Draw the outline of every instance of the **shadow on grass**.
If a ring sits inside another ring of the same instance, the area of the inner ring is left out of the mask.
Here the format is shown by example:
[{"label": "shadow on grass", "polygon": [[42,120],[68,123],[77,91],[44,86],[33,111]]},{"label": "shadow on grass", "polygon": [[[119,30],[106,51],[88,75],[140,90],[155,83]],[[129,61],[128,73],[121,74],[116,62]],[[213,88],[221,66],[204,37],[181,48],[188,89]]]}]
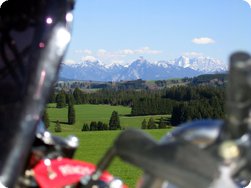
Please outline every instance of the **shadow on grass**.
[{"label": "shadow on grass", "polygon": [[121,116],[130,117],[136,117],[134,115],[128,114],[122,114],[124,115],[119,114],[119,116],[123,117]]},{"label": "shadow on grass", "polygon": [[[68,122],[60,121],[58,122],[61,124],[70,125]],[[53,123],[57,123],[57,121],[50,121]]]},{"label": "shadow on grass", "polygon": [[60,108],[59,108],[55,106],[47,106],[46,108],[59,109],[63,109],[69,107],[67,106]]}]

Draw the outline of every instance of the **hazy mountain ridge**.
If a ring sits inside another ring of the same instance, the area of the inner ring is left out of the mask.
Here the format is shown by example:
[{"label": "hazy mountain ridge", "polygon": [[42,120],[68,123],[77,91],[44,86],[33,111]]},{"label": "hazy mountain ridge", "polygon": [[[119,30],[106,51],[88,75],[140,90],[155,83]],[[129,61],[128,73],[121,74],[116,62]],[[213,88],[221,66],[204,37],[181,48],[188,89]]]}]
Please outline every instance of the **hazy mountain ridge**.
[{"label": "hazy mountain ridge", "polygon": [[227,66],[222,62],[216,59],[206,57],[190,58],[182,56],[172,61],[164,61],[150,62],[145,59],[141,58],[134,61],[129,65],[125,66],[118,64],[114,64],[108,66],[99,61],[94,59],[79,63],[67,65],[68,64],[62,64],[60,72],[60,77],[71,79],[83,80],[104,81],[134,80],[138,79],[149,80],[155,80],[175,78],[192,77],[197,76],[201,74],[210,73],[223,72],[227,71]]}]

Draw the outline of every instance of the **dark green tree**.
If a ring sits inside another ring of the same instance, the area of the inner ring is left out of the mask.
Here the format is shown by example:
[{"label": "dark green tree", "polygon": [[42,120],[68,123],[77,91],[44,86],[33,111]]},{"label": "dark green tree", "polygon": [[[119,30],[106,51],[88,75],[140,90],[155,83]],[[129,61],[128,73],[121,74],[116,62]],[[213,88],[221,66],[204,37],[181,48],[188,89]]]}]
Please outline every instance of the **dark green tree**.
[{"label": "dark green tree", "polygon": [[66,95],[64,91],[62,89],[58,94],[56,98],[56,104],[57,102],[56,107],[59,108],[64,108],[66,105]]},{"label": "dark green tree", "polygon": [[94,131],[98,130],[97,127],[97,122],[96,121],[92,121],[90,124],[90,131]]},{"label": "dark green tree", "polygon": [[176,126],[188,120],[189,116],[190,116],[189,113],[190,112],[192,111],[188,109],[191,109],[191,107],[188,107],[187,103],[182,103],[178,105],[173,108],[173,111],[171,117],[171,124],[174,126]]},{"label": "dark green tree", "polygon": [[103,125],[103,130],[108,130],[108,126],[105,122]]},{"label": "dark green tree", "polygon": [[82,90],[78,89],[80,88],[75,88],[73,92],[73,96],[76,104],[82,104],[83,100],[83,94]]},{"label": "dark green tree", "polygon": [[144,119],[141,124],[141,129],[147,129],[147,123],[145,119]]},{"label": "dark green tree", "polygon": [[51,103],[55,103],[56,101],[56,95],[54,90],[53,90],[50,95],[49,98],[48,102]]},{"label": "dark green tree", "polygon": [[69,103],[68,108],[68,124],[72,125],[73,124],[75,123],[75,112],[74,105],[71,103]]},{"label": "dark green tree", "polygon": [[147,129],[155,129],[158,127],[155,125],[155,121],[153,117],[151,117],[148,122],[147,127]]},{"label": "dark green tree", "polygon": [[90,131],[90,128],[88,124],[84,123],[82,127],[82,130],[80,131]]},{"label": "dark green tree", "polygon": [[99,121],[98,120],[97,126],[97,130],[101,130],[99,131],[104,130],[104,126],[103,122]]},{"label": "dark green tree", "polygon": [[117,111],[113,111],[109,121],[109,128],[110,130],[114,130],[121,129],[119,115],[118,117],[118,112]]},{"label": "dark green tree", "polygon": [[55,127],[55,132],[62,132],[61,125],[57,119]]},{"label": "dark green tree", "polygon": [[70,93],[66,95],[66,103],[68,104],[72,103],[70,104],[75,104],[75,100],[73,94]]},{"label": "dark green tree", "polygon": [[166,124],[163,117],[161,117],[159,123],[158,128],[161,129],[166,128]]},{"label": "dark green tree", "polygon": [[45,109],[43,114],[42,119],[46,128],[48,129],[50,125],[49,117],[46,109]]},{"label": "dark green tree", "polygon": [[176,126],[181,123],[180,116],[182,115],[181,112],[181,106],[179,105],[180,106],[175,106],[173,109],[171,117],[171,124],[174,126]]}]

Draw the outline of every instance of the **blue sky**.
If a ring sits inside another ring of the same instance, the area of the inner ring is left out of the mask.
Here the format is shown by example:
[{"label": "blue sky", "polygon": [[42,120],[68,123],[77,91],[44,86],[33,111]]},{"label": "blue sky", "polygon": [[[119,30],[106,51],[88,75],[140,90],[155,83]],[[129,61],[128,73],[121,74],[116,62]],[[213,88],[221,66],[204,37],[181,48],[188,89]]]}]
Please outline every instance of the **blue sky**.
[{"label": "blue sky", "polygon": [[75,8],[72,40],[65,61],[69,62],[78,62],[85,59],[97,58],[107,64],[114,63],[118,63],[127,64],[141,56],[151,61],[162,60],[168,60],[176,58],[182,55],[193,56],[199,56],[201,55],[219,59],[227,63],[229,55],[233,52],[239,50],[243,50],[251,52],[251,8],[245,1],[241,0],[93,0],[89,1],[83,0],[78,0]]}]

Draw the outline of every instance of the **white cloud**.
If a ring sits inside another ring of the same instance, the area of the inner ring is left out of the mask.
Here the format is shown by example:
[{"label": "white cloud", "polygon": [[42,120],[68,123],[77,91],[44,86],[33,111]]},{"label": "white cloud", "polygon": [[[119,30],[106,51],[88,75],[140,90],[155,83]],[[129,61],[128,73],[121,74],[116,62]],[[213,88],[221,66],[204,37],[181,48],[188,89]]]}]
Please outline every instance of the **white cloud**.
[{"label": "white cloud", "polygon": [[76,62],[75,61],[70,59],[66,59],[64,62],[64,64],[69,65],[76,64]]},{"label": "white cloud", "polygon": [[92,53],[92,51],[88,49],[86,49],[82,52],[86,55],[91,55]]},{"label": "white cloud", "polygon": [[92,62],[98,61],[97,58],[96,58],[93,56],[86,56],[82,57],[81,61],[83,62],[87,61]]},{"label": "white cloud", "polygon": [[130,49],[128,48],[120,50],[112,51],[111,51],[104,49],[99,49],[95,51],[89,50],[90,49],[80,50],[76,50],[75,53],[82,54],[83,54],[84,57],[80,60],[83,61],[93,61],[97,60],[97,59],[106,64],[126,64],[128,60],[130,61],[140,56],[151,55],[157,55],[162,53],[162,51],[156,50],[150,49],[152,48],[145,46],[147,47],[144,47],[136,49]]},{"label": "white cloud", "polygon": [[183,55],[185,56],[192,57],[196,57],[203,56],[203,53],[197,52],[184,52]]},{"label": "white cloud", "polygon": [[147,47],[143,47],[138,49],[127,49],[121,50],[120,49],[119,54],[124,55],[144,55],[148,54],[155,55],[160,54],[163,52],[158,50],[153,50],[149,47],[145,46]]},{"label": "white cloud", "polygon": [[150,47],[144,47],[142,48],[141,48],[137,50],[135,50],[136,54],[144,55],[145,54],[150,54],[155,55],[163,53],[161,52],[163,51],[155,50],[150,49]]},{"label": "white cloud", "polygon": [[123,49],[125,50],[121,50],[119,53],[122,55],[134,55],[135,53],[135,51],[131,49]]},{"label": "white cloud", "polygon": [[83,49],[85,50],[79,49],[74,51],[76,52],[74,53],[78,54],[91,55],[93,54],[93,51],[88,49]]},{"label": "white cloud", "polygon": [[100,56],[105,56],[107,53],[108,52],[104,49],[100,49],[97,51],[97,55]]},{"label": "white cloud", "polygon": [[123,57],[131,55],[144,55],[148,54],[153,55],[157,55],[162,53],[162,51],[158,50],[154,50],[149,47],[146,47],[148,46],[137,49],[126,49],[115,51],[110,51],[103,49],[98,49],[97,51],[93,51],[88,49],[82,50],[75,50],[75,53],[81,54],[81,53],[85,55],[91,55],[103,58],[119,57]]},{"label": "white cloud", "polygon": [[207,37],[202,37],[198,38],[194,38],[192,41],[193,43],[198,44],[211,44],[215,43],[215,40],[212,39]]}]

